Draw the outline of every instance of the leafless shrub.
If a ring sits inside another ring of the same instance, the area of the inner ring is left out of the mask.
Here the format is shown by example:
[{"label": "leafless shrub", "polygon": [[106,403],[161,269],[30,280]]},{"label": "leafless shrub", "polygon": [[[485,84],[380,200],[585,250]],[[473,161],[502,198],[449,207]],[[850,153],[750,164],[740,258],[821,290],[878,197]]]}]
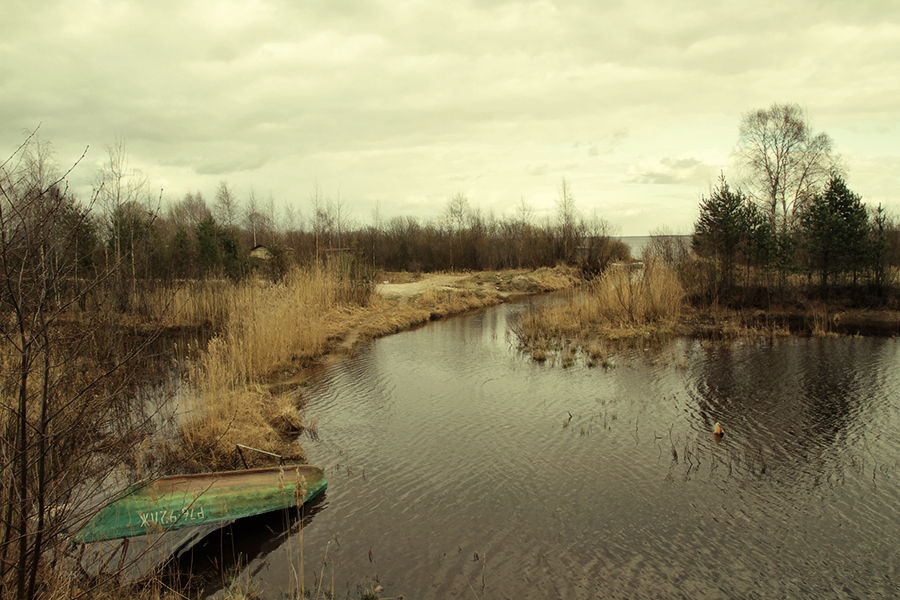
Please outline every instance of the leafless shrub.
[{"label": "leafless shrub", "polygon": [[0,167],[0,363],[0,556],[0,597],[30,599],[47,595],[58,576],[67,549],[66,538],[104,500],[115,470],[141,460],[133,452],[148,423],[130,404],[124,391],[131,382],[133,359],[154,336],[149,335],[136,342],[127,340],[113,313],[100,309],[111,295],[123,265],[129,265],[127,252],[106,264],[86,268],[80,242],[93,226],[91,209],[96,198],[82,206],[67,192],[64,175],[54,165],[50,148],[33,133]]}]

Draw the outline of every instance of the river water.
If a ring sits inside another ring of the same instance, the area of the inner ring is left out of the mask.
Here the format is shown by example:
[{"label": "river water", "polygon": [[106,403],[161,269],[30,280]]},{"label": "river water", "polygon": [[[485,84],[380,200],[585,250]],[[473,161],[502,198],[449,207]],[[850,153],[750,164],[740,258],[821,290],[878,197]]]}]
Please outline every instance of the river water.
[{"label": "river water", "polygon": [[[511,318],[528,304],[507,304],[480,314],[447,320],[375,341],[316,375],[305,392],[308,416],[319,417],[318,440],[303,438],[309,461],[326,469],[330,487],[306,517],[301,532],[256,523],[231,535],[232,551],[246,554],[250,563],[240,577],[268,598],[304,589],[315,594],[334,587],[335,596],[358,598],[360,590],[383,585],[382,597],[435,598],[865,598],[900,596],[900,345],[896,339],[860,338],[791,339],[717,346],[681,339],[660,348],[641,348],[611,355],[609,368],[536,363],[518,352],[506,329]],[[719,441],[711,433],[717,421],[727,430]]]}]

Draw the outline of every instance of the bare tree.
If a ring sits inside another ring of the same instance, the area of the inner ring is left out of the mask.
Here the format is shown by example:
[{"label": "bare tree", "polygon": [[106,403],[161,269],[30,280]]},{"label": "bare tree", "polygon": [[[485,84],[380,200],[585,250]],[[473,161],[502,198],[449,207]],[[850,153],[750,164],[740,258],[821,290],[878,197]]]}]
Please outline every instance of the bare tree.
[{"label": "bare tree", "polygon": [[[83,285],[74,285],[81,231],[89,224],[90,209],[99,198],[100,189],[86,207],[80,207],[65,188],[64,176],[55,176],[57,171],[32,135],[0,168],[0,308],[5,316],[0,325],[0,434],[0,597],[28,600],[48,594],[53,570],[59,567],[68,546],[66,537],[98,504],[100,486],[113,470],[127,463],[139,434],[120,390],[127,378],[123,367],[138,349],[128,349],[108,310],[103,310],[103,290],[125,258],[107,264]],[[88,313],[80,309],[81,300],[89,295],[98,308]],[[107,196],[115,199],[114,177]]]},{"label": "bare tree", "polygon": [[558,197],[556,202],[558,211],[558,222],[560,230],[560,236],[562,247],[562,258],[567,261],[573,259],[575,254],[577,243],[577,219],[578,217],[574,198],[571,191],[571,186],[564,177],[560,183],[558,191]]},{"label": "bare tree", "polygon": [[450,269],[452,270],[458,267],[459,257],[463,240],[465,223],[471,211],[468,199],[463,193],[458,192],[448,200],[446,208],[446,219],[450,229]]},{"label": "bare tree", "polygon": [[215,217],[222,226],[226,227],[228,231],[234,232],[238,215],[238,202],[233,188],[224,179],[219,182],[216,194],[214,208]]},{"label": "bare tree", "polygon": [[514,223],[516,234],[515,244],[517,259],[517,266],[521,269],[523,262],[534,265],[534,261],[529,256],[526,262],[526,253],[530,251],[532,243],[534,212],[533,207],[525,201],[524,197],[520,197],[520,202],[516,208]]},{"label": "bare tree", "polygon": [[690,236],[676,234],[669,227],[663,226],[650,231],[651,240],[642,250],[640,259],[645,263],[655,259],[674,269],[683,264],[690,256]]},{"label": "bare tree", "polygon": [[315,180],[313,192],[311,195],[311,201],[313,205],[313,231],[315,238],[315,258],[318,263],[320,253],[320,248],[324,241],[323,237],[331,231],[331,218],[317,180]]},{"label": "bare tree", "polygon": [[446,210],[447,218],[454,232],[462,229],[470,209],[468,198],[463,193],[458,192],[448,200]]},{"label": "bare tree", "polygon": [[349,217],[349,211],[346,203],[339,193],[336,199],[325,197],[316,181],[310,198],[313,205],[313,231],[315,238],[317,261],[323,249],[334,250],[339,250],[343,249],[344,238],[352,224]]},{"label": "bare tree", "polygon": [[581,219],[578,229],[581,246],[579,253],[579,265],[584,275],[590,278],[601,274],[611,262],[626,260],[630,255],[627,245],[615,238],[616,228],[600,216],[596,209],[590,217]]},{"label": "bare tree", "polygon": [[339,189],[337,196],[333,201],[329,199],[329,211],[333,216],[332,220],[337,238],[337,247],[342,250],[344,242],[344,236],[349,226],[349,212],[345,201]]},{"label": "bare tree", "polygon": [[283,237],[286,241],[287,246],[296,252],[299,239],[299,235],[302,231],[302,216],[300,208],[289,202],[285,204],[283,211],[284,215],[281,230]]},{"label": "bare tree", "polygon": [[100,206],[104,210],[107,220],[107,236],[115,253],[113,260],[117,260],[129,250],[129,240],[125,239],[122,231],[123,221],[120,216],[124,206],[136,202],[146,195],[147,180],[143,175],[130,167],[125,140],[119,137],[114,145],[107,147],[108,161],[103,164],[94,179],[94,193]]},{"label": "bare tree", "polygon": [[520,197],[520,202],[516,207],[516,221],[524,227],[527,226],[531,226],[534,218],[534,210],[532,206],[525,201],[524,197]]},{"label": "bare tree", "polygon": [[[130,167],[125,141],[120,137],[114,145],[107,147],[107,162],[103,164],[94,179],[94,194],[105,215],[107,249],[113,251],[112,259],[107,258],[108,263],[115,264],[127,257],[130,265],[131,298],[136,297],[137,273],[137,245],[145,240],[158,211],[158,205],[152,208],[146,175]],[[118,307],[123,310],[129,302],[127,290],[127,276],[123,270],[116,270],[118,281]]]},{"label": "bare tree", "polygon": [[827,134],[814,132],[800,106],[796,104],[774,104],[767,109],[750,111],[742,116],[736,154],[741,166],[747,171],[748,189],[755,199],[763,205],[773,234],[785,237],[795,224],[803,204],[822,186],[836,166],[832,140]]},{"label": "bare tree", "polygon": [[276,225],[276,212],[274,196],[270,193],[267,198],[265,204],[265,215],[266,225],[269,231],[269,243],[273,245],[277,244],[276,235],[279,229]]},{"label": "bare tree", "polygon": [[256,197],[254,189],[251,189],[245,214],[245,220],[247,227],[251,232],[252,236],[252,246],[257,247],[257,234],[263,219],[260,203]]},{"label": "bare tree", "polygon": [[368,228],[368,238],[369,236],[368,250],[373,268],[377,265],[381,257],[380,245],[382,240],[384,226],[381,208],[381,203],[379,199],[372,210],[372,223]]},{"label": "bare tree", "polygon": [[168,209],[168,218],[174,227],[182,227],[190,231],[194,231],[200,223],[211,215],[211,213],[201,192],[198,191],[195,193],[188,192],[182,200],[174,202]]}]

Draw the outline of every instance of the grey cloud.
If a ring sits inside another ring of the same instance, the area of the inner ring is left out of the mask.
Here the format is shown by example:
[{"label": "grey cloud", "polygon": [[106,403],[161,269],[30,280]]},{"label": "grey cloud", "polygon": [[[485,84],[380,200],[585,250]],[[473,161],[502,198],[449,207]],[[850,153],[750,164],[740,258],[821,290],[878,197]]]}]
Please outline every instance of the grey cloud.
[{"label": "grey cloud", "polygon": [[664,157],[655,165],[639,165],[630,167],[626,183],[651,184],[655,185],[664,184],[701,184],[709,181],[711,173],[715,172],[716,167],[706,164],[695,158],[680,159],[669,157]]},{"label": "grey cloud", "polygon": [[214,175],[218,176],[244,172],[258,169],[268,164],[270,160],[270,155],[257,146],[252,144],[228,143],[224,142],[217,144],[195,144],[188,150],[180,152],[174,156],[161,160],[158,164],[165,167],[177,167],[191,169],[199,175]]},{"label": "grey cloud", "polygon": [[216,159],[210,160],[202,160],[195,163],[194,171],[200,175],[227,175],[255,169],[259,168],[265,165],[268,161],[257,157],[217,157]]},{"label": "grey cloud", "polygon": [[[697,188],[718,174],[716,151],[726,154],[735,141],[741,112],[776,101],[798,101],[808,107],[816,127],[832,133],[835,123],[873,132],[898,123],[897,97],[900,3],[887,1],[761,0],[754,4],[689,0],[675,4],[658,0],[537,2],[474,1],[398,2],[391,0],[260,0],[251,4],[187,0],[76,3],[6,1],[0,30],[0,142],[9,147],[25,129],[43,121],[42,133],[59,148],[100,147],[121,135],[152,176],[153,165],[164,165],[170,178],[200,174],[213,180],[237,170],[249,186],[255,176],[288,190],[309,173],[331,173],[336,181],[350,168],[361,192],[384,198],[426,197],[447,181],[461,181],[486,173],[476,184],[487,196],[492,185],[519,198],[561,174],[590,183],[611,198],[634,191],[621,183],[669,183],[673,189],[653,189],[654,194],[686,193],[693,203]],[[873,153],[862,133],[855,136],[861,153]],[[448,154],[467,157],[465,162],[445,160]],[[200,186],[201,176],[184,185]],[[384,151],[376,164],[370,156]]]},{"label": "grey cloud", "polygon": [[[610,154],[622,147],[629,134],[627,128],[621,127],[616,129],[604,139],[605,147],[604,154]],[[594,156],[600,153],[595,144],[595,146],[591,149],[595,152],[589,155]]]},{"label": "grey cloud", "polygon": [[701,164],[701,161],[693,158],[685,159],[675,159],[668,157],[661,159],[660,163],[674,170],[689,170]]},{"label": "grey cloud", "polygon": [[681,178],[672,173],[658,172],[654,172],[645,172],[626,180],[628,183],[653,184],[657,184],[661,185],[666,184],[673,184],[681,182]]},{"label": "grey cloud", "polygon": [[472,183],[482,179],[485,176],[481,173],[473,173],[471,174],[454,175],[447,178],[447,181],[453,183]]},{"label": "grey cloud", "polygon": [[537,164],[539,165],[528,166],[525,171],[531,176],[542,176],[546,174],[549,170],[549,165],[545,164]]},{"label": "grey cloud", "polygon": [[612,153],[623,144],[627,136],[627,130],[623,128],[618,128],[610,134],[603,137],[600,142],[577,142],[573,144],[572,149],[580,149],[584,146],[588,146],[585,155],[590,158],[596,157],[601,155],[608,155]]}]

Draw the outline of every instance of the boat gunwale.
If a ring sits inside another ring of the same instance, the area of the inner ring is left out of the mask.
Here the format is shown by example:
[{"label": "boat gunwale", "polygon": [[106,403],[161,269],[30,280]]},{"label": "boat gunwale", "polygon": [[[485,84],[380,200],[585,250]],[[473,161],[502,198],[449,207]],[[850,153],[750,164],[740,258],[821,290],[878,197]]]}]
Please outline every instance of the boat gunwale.
[{"label": "boat gunwale", "polygon": [[[161,483],[174,485],[183,484],[189,486],[198,482],[208,482],[212,484],[224,479],[232,479],[257,476],[288,475],[292,472],[302,475],[301,470],[308,472],[320,478],[324,478],[324,472],[320,467],[305,465],[288,465],[216,472],[183,474],[167,476],[135,483],[131,487],[140,485],[142,489],[149,486],[157,486]],[[131,493],[137,493],[140,489],[134,489]]]}]

